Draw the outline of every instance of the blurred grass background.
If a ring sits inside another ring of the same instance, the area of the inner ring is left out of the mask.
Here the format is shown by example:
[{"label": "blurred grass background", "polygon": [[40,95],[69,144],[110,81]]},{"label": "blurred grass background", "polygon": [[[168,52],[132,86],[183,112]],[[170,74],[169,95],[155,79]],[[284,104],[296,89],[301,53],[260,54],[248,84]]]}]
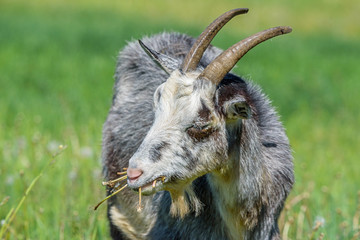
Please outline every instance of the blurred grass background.
[{"label": "blurred grass background", "polygon": [[11,208],[17,205],[30,183],[50,160],[61,144],[67,146],[30,192],[3,238],[8,239],[108,239],[108,234],[105,205],[95,212],[91,209],[103,196],[100,156],[101,152],[101,129],[111,102],[114,69],[118,52],[129,40],[164,31],[177,31],[196,36],[217,16],[231,8],[248,7],[251,11],[245,16],[239,16],[227,25],[213,41],[214,46],[226,48],[250,34],[278,25],[291,25],[294,33],[264,43],[250,52],[239,62],[235,72],[261,85],[272,100],[281,115],[294,151],[296,178],[296,183],[279,222],[283,239],[359,239],[360,196],[359,131],[360,110],[359,106],[360,72],[360,5],[357,0],[249,1],[151,0],[108,1],[84,0],[74,2],[57,0],[48,1],[0,0],[0,227],[6,224],[4,220]]}]

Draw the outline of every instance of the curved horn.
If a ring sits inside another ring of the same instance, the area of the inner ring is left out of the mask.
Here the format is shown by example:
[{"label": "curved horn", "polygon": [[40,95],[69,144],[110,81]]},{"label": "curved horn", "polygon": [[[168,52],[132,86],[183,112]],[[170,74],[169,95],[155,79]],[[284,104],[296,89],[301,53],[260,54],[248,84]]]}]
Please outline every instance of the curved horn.
[{"label": "curved horn", "polygon": [[227,12],[223,14],[211,23],[201,34],[197,39],[188,53],[185,58],[180,68],[182,72],[186,72],[193,71],[196,69],[199,62],[205,51],[214,37],[228,21],[232,19],[235,15],[243,14],[248,12],[248,8],[237,8],[239,9],[234,9]]},{"label": "curved horn", "polygon": [[211,81],[217,86],[225,76],[235,65],[248,51],[260,43],[276,36],[289,33],[292,31],[292,27],[274,27],[255,34],[235,44],[231,47],[222,53],[211,62],[198,77],[198,79],[206,79]]}]

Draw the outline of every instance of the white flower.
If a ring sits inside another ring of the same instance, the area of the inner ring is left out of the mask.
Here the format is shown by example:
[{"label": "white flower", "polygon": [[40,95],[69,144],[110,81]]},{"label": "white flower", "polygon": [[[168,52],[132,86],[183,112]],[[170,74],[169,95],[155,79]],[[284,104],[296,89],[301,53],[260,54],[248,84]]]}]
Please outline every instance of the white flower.
[{"label": "white flower", "polygon": [[321,216],[316,216],[313,226],[313,228],[315,228],[324,227],[325,225],[325,218]]},{"label": "white flower", "polygon": [[55,153],[57,151],[60,144],[60,143],[54,140],[50,141],[47,145],[47,150],[52,153]]}]

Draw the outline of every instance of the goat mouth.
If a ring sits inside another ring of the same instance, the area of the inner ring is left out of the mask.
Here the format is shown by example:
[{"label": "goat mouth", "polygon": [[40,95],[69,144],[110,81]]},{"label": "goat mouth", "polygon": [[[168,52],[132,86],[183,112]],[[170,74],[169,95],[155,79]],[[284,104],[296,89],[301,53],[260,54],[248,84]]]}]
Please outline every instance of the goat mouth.
[{"label": "goat mouth", "polygon": [[134,185],[130,183],[129,186],[131,188],[135,191],[139,191],[141,188],[141,194],[144,195],[150,195],[155,193],[156,192],[163,190],[163,187],[166,181],[166,177],[164,176],[160,176],[142,185],[138,186]]}]

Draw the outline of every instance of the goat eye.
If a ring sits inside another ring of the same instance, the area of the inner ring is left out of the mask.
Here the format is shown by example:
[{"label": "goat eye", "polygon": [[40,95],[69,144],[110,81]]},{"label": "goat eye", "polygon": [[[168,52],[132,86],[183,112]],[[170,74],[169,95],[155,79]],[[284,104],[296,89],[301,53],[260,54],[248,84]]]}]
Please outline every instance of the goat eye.
[{"label": "goat eye", "polygon": [[195,124],[188,128],[186,130],[187,133],[193,140],[198,141],[202,140],[209,136],[210,136],[211,133],[214,132],[214,128],[209,123],[207,124]]},{"label": "goat eye", "polygon": [[195,124],[191,127],[193,127],[197,129],[202,131],[207,129],[211,127],[211,126],[208,122],[207,124],[204,124],[200,125],[202,124],[197,125],[199,124]]}]

